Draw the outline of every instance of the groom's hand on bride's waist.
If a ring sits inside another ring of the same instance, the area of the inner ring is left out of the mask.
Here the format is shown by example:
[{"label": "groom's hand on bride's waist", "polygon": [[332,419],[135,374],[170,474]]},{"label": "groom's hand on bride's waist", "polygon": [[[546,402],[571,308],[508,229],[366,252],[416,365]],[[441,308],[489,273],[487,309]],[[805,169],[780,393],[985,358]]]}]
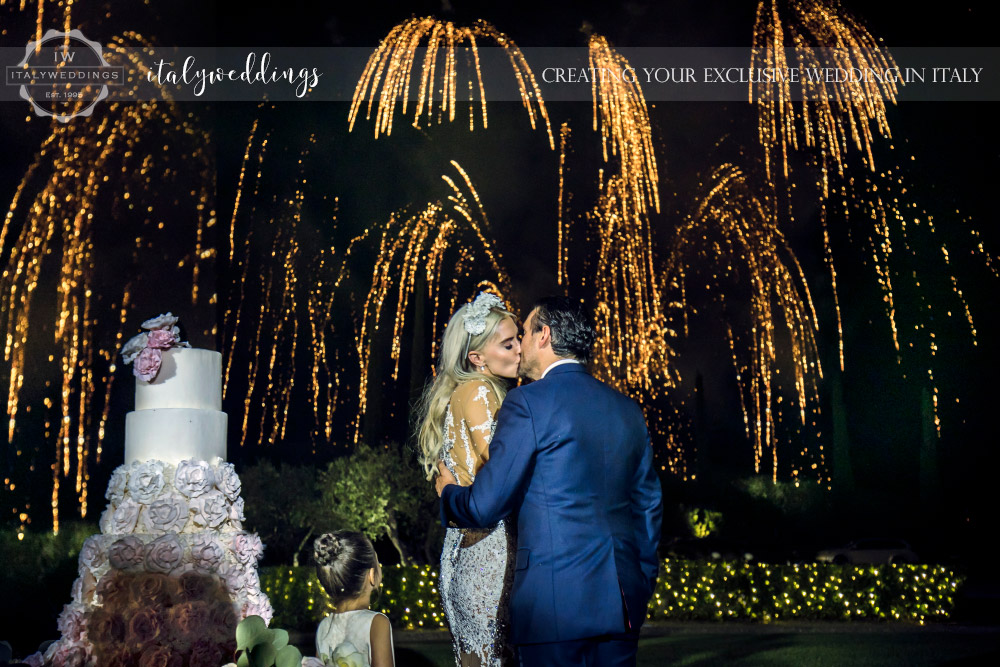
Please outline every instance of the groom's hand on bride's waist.
[{"label": "groom's hand on bride's waist", "polygon": [[438,475],[435,480],[435,488],[438,496],[441,496],[445,486],[458,483],[456,478],[447,468],[443,462],[438,462]]}]

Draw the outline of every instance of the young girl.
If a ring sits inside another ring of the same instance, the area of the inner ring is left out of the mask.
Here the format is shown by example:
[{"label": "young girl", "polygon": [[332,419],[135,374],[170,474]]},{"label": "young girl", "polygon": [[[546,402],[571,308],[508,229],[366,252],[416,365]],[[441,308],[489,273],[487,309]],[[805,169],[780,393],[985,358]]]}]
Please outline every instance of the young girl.
[{"label": "young girl", "polygon": [[380,565],[371,542],[360,532],[338,531],[319,536],[314,543],[314,553],[319,581],[335,605],[335,612],[320,621],[316,635],[317,654],[325,665],[345,664],[360,667],[394,667],[394,654],[390,621],[386,616],[368,609],[372,592],[379,590],[382,576]]}]

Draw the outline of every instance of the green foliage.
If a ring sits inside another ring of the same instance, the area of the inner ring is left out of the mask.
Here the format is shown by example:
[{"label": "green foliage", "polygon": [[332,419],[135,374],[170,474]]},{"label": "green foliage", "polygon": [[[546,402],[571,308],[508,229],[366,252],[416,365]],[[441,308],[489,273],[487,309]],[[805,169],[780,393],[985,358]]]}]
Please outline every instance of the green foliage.
[{"label": "green foliage", "polygon": [[[926,565],[844,566],[817,563],[782,565],[707,562],[664,559],[657,585],[648,610],[648,618],[658,620],[730,620],[768,622],[774,620],[876,620],[921,622],[948,620],[963,579],[945,567]],[[438,571],[427,566],[398,566],[385,568],[382,593],[377,603],[372,605],[387,615],[396,629],[446,628],[437,591]],[[334,611],[311,568],[281,568],[265,568],[260,572],[262,586],[275,608],[275,622],[305,632],[314,630],[321,619]]]},{"label": "green foliage", "polygon": [[775,482],[769,477],[762,475],[756,475],[736,483],[737,487],[741,489],[756,501],[766,503],[785,516],[808,514],[814,512],[823,501],[822,487],[813,481],[797,483],[788,481],[779,481]]},{"label": "green foliage", "polygon": [[311,544],[308,537],[336,528],[336,517],[331,516],[327,508],[321,506],[317,486],[318,471],[312,466],[283,465],[278,468],[266,460],[243,470],[240,474],[248,529],[258,533],[267,547],[265,554],[271,562],[296,562],[300,551]]},{"label": "green foliage", "polygon": [[0,531],[0,562],[4,563],[0,571],[0,585],[6,592],[8,583],[25,585],[38,584],[52,571],[66,567],[69,562],[75,572],[76,560],[84,542],[89,536],[99,531],[95,525],[84,523],[65,523],[58,534],[29,532],[24,533],[23,539],[18,539],[18,531],[13,529]]},{"label": "green foliage", "polygon": [[436,498],[431,485],[424,480],[417,462],[399,446],[371,447],[361,443],[350,455],[337,458],[322,472],[311,466],[284,465],[277,467],[266,461],[247,468],[240,473],[246,506],[247,528],[258,533],[267,546],[266,557],[270,563],[284,562],[298,565],[301,554],[310,552],[313,538],[320,533],[343,529],[362,532],[374,541],[384,536],[390,540],[399,553],[401,562],[410,562],[412,553],[421,553],[420,545],[435,535],[436,515],[433,509]]},{"label": "green foliage", "polygon": [[669,559],[664,562],[649,609],[648,618],[664,620],[746,620],[766,622],[777,620],[897,620],[917,622],[947,620],[954,607],[956,597],[963,578],[943,566],[919,565],[845,566],[817,563],[782,565],[757,563],[698,562]]},{"label": "green foliage", "polygon": [[420,516],[432,516],[433,493],[431,485],[425,480],[415,459],[398,446],[373,447],[360,443],[351,455],[334,460],[320,476],[319,484],[322,506],[336,517],[335,521],[341,529],[360,531],[374,541],[382,536],[388,537],[399,552],[401,563],[410,563],[409,549],[403,542],[399,524],[405,519],[419,522]]},{"label": "green foliage", "polygon": [[9,637],[14,643],[15,653],[20,654],[31,652],[43,641],[58,635],[55,622],[64,604],[70,601],[71,587],[77,575],[77,559],[85,538],[99,531],[96,525],[85,523],[63,522],[58,536],[48,532],[25,532],[19,541],[17,528],[0,530],[0,592],[7,603],[0,607],[0,623],[10,631]]},{"label": "green foliage", "polygon": [[[429,629],[445,627],[440,600],[437,592],[438,570],[426,565],[397,565],[383,568],[383,579],[380,596],[373,598],[372,609],[377,609],[388,616],[395,629]],[[335,611],[316,577],[314,567],[268,567],[260,570],[261,587],[270,599],[275,611],[273,623],[305,632],[314,631],[321,620]]]},{"label": "green foliage", "polygon": [[243,619],[236,628],[237,650],[239,654],[237,660],[238,667],[300,667],[302,659],[301,652],[295,647],[288,644],[289,636],[286,630],[274,628],[268,628],[261,617],[254,615]]},{"label": "green foliage", "polygon": [[693,508],[686,510],[685,516],[692,535],[697,538],[705,538],[718,532],[722,524],[722,520],[723,516],[722,512],[701,508]]}]

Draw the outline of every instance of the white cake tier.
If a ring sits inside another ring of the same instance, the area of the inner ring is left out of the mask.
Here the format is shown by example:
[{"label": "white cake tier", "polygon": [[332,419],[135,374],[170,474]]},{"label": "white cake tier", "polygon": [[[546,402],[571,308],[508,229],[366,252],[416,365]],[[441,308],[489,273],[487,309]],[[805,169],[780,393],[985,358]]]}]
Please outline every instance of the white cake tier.
[{"label": "white cake tier", "polygon": [[227,413],[216,410],[181,408],[166,409],[148,409],[127,413],[125,433],[125,465],[137,461],[158,460],[175,465],[185,459],[211,461],[216,457],[225,460],[226,452]]},{"label": "white cake tier", "polygon": [[221,411],[221,353],[214,351],[190,348],[171,348],[162,352],[161,366],[155,378],[150,383],[137,378],[135,392],[135,410],[140,411],[165,408],[186,408]]}]

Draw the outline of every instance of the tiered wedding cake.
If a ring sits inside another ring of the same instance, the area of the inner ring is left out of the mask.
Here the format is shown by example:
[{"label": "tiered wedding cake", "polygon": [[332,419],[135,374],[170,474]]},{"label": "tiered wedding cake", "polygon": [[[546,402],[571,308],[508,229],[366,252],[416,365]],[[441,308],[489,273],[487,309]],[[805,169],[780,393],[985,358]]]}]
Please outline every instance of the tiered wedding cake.
[{"label": "tiered wedding cake", "polygon": [[263,548],[259,537],[242,530],[244,500],[240,497],[241,484],[232,464],[225,462],[227,414],[221,411],[221,355],[217,352],[181,346],[174,318],[168,314],[143,323],[148,332],[129,342],[123,351],[126,361],[136,364],[135,411],[126,415],[125,463],[113,472],[106,495],[109,504],[100,520],[101,534],[88,538],[79,557],[79,576],[73,587],[73,602],[65,607],[58,624],[63,637],[45,653],[46,662],[54,665],[121,663],[159,663],[143,653],[173,654],[172,664],[222,664],[218,654],[233,638],[237,620],[256,613],[269,621],[273,610],[261,590],[256,566]]}]

